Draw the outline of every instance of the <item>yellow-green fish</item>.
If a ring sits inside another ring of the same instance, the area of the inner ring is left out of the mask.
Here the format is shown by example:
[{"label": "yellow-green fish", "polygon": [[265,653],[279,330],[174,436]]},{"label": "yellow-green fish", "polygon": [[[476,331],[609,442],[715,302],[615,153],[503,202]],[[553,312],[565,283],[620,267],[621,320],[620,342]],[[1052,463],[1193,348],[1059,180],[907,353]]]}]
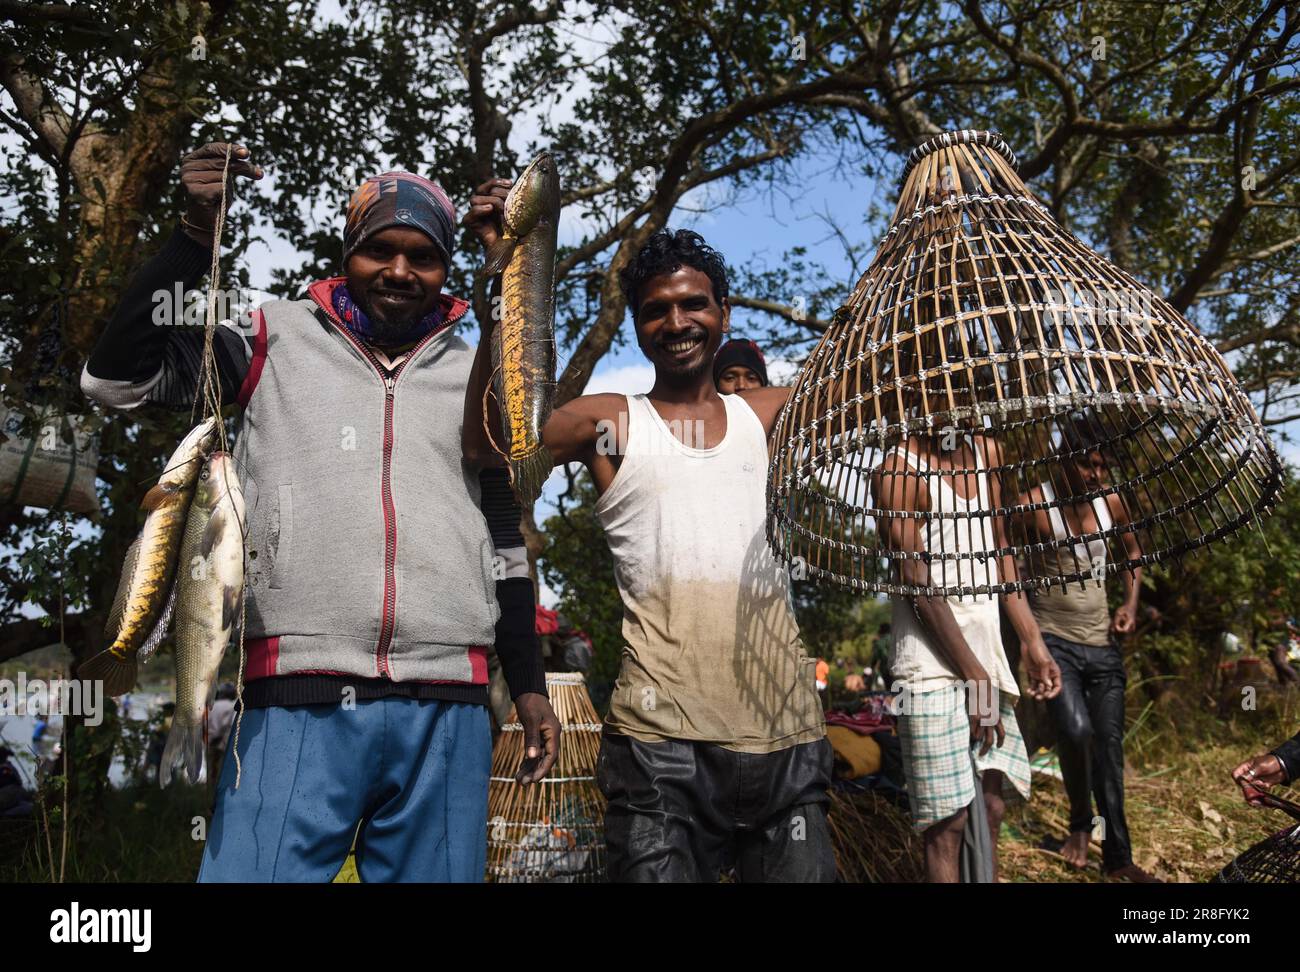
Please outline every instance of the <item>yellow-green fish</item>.
[{"label": "yellow-green fish", "polygon": [[149,653],[165,635],[167,619],[165,615],[186,515],[206,453],[210,450],[217,430],[217,418],[209,418],[191,431],[171,455],[157,483],[146,494],[140,506],[149,512],[139,535],[128,550],[118,591],[105,630],[113,640],[110,646],[80,666],[78,673],[82,679],[102,680],[105,693],[115,697],[135,687],[139,652]]},{"label": "yellow-green fish", "polygon": [[554,333],[554,275],[561,188],[553,157],[544,152],[536,157],[510,189],[504,204],[503,237],[489,250],[483,274],[500,273],[500,323],[493,333],[493,389],[501,410],[506,459],[514,492],[523,506],[534,502],[555,464],[548,450],[542,445],[541,432],[554,404],[556,356]]},{"label": "yellow-green fish", "polygon": [[230,637],[239,621],[245,573],[244,545],[245,501],[234,464],[228,454],[217,452],[211,455],[198,481],[185,526],[177,572],[175,605],[173,616],[176,674],[176,706],[172,726],[163,752],[159,772],[160,786],[167,786],[175,768],[185,767],[190,783],[197,782],[205,753],[207,715],[212,703],[219,667]]}]

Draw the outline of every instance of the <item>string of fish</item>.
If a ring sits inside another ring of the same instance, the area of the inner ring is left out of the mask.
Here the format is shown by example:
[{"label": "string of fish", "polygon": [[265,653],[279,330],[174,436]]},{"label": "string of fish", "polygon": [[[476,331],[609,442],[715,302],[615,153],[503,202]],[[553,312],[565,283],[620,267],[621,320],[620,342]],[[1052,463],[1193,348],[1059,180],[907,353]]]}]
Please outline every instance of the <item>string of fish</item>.
[{"label": "string of fish", "polygon": [[[234,146],[231,142],[227,147],[223,168],[221,201],[217,211],[213,233],[214,240],[209,276],[209,286],[205,310],[204,342],[199,380],[194,404],[191,411],[192,420],[200,399],[204,404],[203,418],[215,417],[221,453],[229,454],[225,423],[221,416],[220,387],[215,357],[214,342],[217,324],[218,293],[220,282],[220,256],[226,218],[230,182],[229,168]],[[234,737],[231,749],[234,755],[236,768],[235,789],[239,788],[242,770],[238,747],[243,714],[243,694],[246,656],[245,635],[247,588],[246,582],[240,593],[239,642],[239,662],[236,685]],[[247,529],[245,523],[240,523],[240,530],[243,541],[244,564],[247,563]]]}]

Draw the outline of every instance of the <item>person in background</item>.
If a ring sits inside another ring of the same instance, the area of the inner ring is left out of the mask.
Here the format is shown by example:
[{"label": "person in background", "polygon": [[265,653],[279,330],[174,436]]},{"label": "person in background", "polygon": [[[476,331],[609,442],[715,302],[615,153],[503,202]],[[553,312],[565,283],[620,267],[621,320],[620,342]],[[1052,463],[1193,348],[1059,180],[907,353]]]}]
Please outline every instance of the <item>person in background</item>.
[{"label": "person in background", "polygon": [[824,693],[828,687],[830,668],[829,663],[823,659],[818,657],[815,668],[815,679],[817,690]]},{"label": "person in background", "polygon": [[[1031,788],[1028,756],[1013,708],[1021,692],[1004,655],[998,605],[1006,609],[1021,643],[1033,697],[1050,698],[1060,692],[1060,672],[1048,652],[1024,595],[1017,592],[937,596],[933,595],[893,596],[891,625],[895,635],[890,667],[899,696],[898,731],[905,768],[913,826],[922,837],[927,879],[934,883],[954,883],[960,879],[962,844],[979,847],[985,836],[975,830],[981,797],[988,827],[988,857],[992,881],[997,879],[997,841],[1004,809],[1003,784],[1008,781],[1027,800]],[[1004,508],[1000,479],[986,471],[1002,466],[1000,446],[986,435],[974,434],[961,437],[950,450],[937,435],[914,435],[895,444],[872,474],[872,493],[883,510],[880,529],[891,549],[923,555],[896,559],[899,581],[916,590],[944,589],[966,584],[995,588],[1018,577],[1013,557],[986,552],[1007,550],[1005,519],[989,513]],[[933,510],[961,511],[976,527],[960,528],[956,517],[926,519],[915,515]],[[941,552],[959,557],[930,557]]]},{"label": "person in background", "polygon": [[715,384],[720,394],[733,394],[741,391],[768,386],[769,382],[764,355],[758,345],[751,340],[736,338],[723,343],[714,358],[713,375]]},{"label": "person in background", "polygon": [[[1156,884],[1158,880],[1134,863],[1124,807],[1123,776],[1126,672],[1119,640],[1135,630],[1142,571],[1140,566],[1122,573],[1126,595],[1112,617],[1104,583],[1089,582],[1047,587],[1034,593],[1030,602],[1047,648],[1062,671],[1062,692],[1047,704],[1059,731],[1060,764],[1071,807],[1070,834],[1061,854],[1076,869],[1086,866],[1089,837],[1093,828],[1093,796],[1104,827],[1102,866],[1107,879]],[[1080,415],[1063,428],[1057,479],[1045,481],[1020,497],[1019,504],[1038,507],[1020,518],[1028,536],[1046,544],[1125,527],[1130,521],[1123,499],[1115,492],[1095,496],[1108,482],[1107,462],[1101,450],[1090,445],[1104,439],[1105,432]],[[1096,572],[1106,566],[1106,539],[1049,548],[1049,567],[1057,576]],[[1135,533],[1121,533],[1128,561],[1135,561],[1143,555]],[[1057,504],[1057,497],[1094,497]]]},{"label": "person in background", "polygon": [[1276,785],[1290,784],[1300,779],[1300,732],[1293,737],[1265,754],[1255,756],[1243,762],[1233,769],[1231,775],[1240,788],[1247,803],[1257,806],[1261,804],[1261,794]]},{"label": "person in background", "polygon": [[34,806],[32,798],[23,784],[21,776],[17,768],[11,760],[13,753],[8,747],[0,746],[0,817],[25,817],[31,814]]},{"label": "person in background", "polygon": [[151,735],[146,752],[145,767],[145,779],[151,782],[156,781],[160,767],[163,753],[172,725],[175,709],[175,702],[167,702],[161,706],[158,729]]},{"label": "person in background", "polygon": [[35,714],[31,739],[32,750],[38,754],[42,754],[45,744],[45,739],[48,729],[48,721],[44,714],[37,712]]},{"label": "person in background", "polygon": [[879,678],[881,688],[888,688],[892,682],[889,663],[893,643],[890,622],[882,622],[878,627],[876,637],[873,641],[870,668],[873,674],[872,684],[875,685],[875,679]]}]

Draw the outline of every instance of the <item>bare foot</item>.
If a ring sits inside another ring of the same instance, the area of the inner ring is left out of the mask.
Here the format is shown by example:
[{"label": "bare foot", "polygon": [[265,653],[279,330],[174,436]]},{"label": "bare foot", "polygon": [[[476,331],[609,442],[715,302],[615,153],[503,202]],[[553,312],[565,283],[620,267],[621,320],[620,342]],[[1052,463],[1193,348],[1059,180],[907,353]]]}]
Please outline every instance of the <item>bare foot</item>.
[{"label": "bare foot", "polygon": [[1087,858],[1089,838],[1089,833],[1085,831],[1071,833],[1061,851],[1062,855],[1068,864],[1077,869],[1084,869],[1087,865]]},{"label": "bare foot", "polygon": [[1106,871],[1104,875],[1106,880],[1136,883],[1164,883],[1159,879],[1140,868],[1135,864],[1131,863],[1118,869]]}]

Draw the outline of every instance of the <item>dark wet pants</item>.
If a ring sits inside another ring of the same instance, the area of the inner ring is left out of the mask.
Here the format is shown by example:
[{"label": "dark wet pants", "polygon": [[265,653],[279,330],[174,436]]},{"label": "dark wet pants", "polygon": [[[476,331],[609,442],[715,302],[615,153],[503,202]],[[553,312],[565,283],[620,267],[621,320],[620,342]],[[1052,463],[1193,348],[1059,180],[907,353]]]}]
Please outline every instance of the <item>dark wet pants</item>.
[{"label": "dark wet pants", "polygon": [[603,735],[596,780],[609,802],[605,820],[609,875],[614,882],[716,882],[726,861],[734,861],[740,882],[832,882],[835,877],[835,864],[826,817],[832,757],[830,744],[824,739],[765,754],[736,753],[714,744],[677,740],[649,743],[608,732]]},{"label": "dark wet pants", "polygon": [[1070,831],[1076,832],[1093,830],[1092,796],[1096,801],[1097,814],[1104,820],[1103,867],[1109,871],[1132,863],[1130,838],[1124,813],[1123,771],[1124,702],[1126,675],[1121,651],[1117,647],[1082,645],[1044,632],[1044,643],[1062,671],[1062,693],[1047,703],[1059,730],[1058,746],[1061,768],[1071,807]]}]

